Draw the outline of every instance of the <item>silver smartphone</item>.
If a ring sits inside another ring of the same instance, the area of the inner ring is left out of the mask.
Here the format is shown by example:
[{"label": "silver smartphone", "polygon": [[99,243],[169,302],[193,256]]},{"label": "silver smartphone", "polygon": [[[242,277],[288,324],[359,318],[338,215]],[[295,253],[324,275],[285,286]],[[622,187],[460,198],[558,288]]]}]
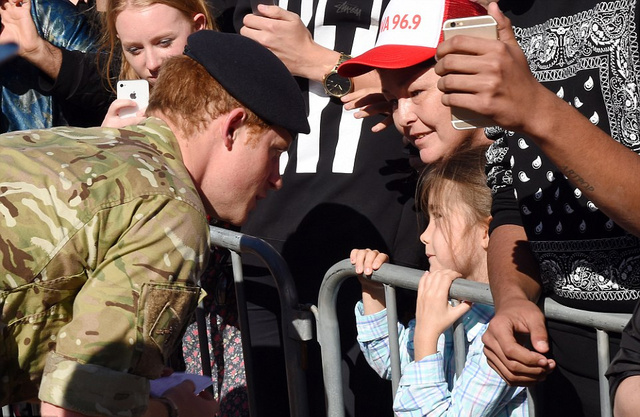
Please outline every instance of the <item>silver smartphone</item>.
[{"label": "silver smartphone", "polygon": [[[471,36],[494,40],[497,39],[497,23],[490,15],[478,16],[450,19],[444,22],[443,27],[443,35],[444,41],[458,35]],[[475,112],[469,110],[456,107],[451,107],[451,118],[453,127],[460,130],[491,126],[495,124],[493,121]]]},{"label": "silver smartphone", "polygon": [[121,118],[133,117],[137,111],[147,107],[149,98],[149,84],[147,80],[138,79],[140,80],[119,80],[117,83],[117,99],[129,99],[135,101],[137,105],[135,108],[129,108],[123,109],[118,113]]}]

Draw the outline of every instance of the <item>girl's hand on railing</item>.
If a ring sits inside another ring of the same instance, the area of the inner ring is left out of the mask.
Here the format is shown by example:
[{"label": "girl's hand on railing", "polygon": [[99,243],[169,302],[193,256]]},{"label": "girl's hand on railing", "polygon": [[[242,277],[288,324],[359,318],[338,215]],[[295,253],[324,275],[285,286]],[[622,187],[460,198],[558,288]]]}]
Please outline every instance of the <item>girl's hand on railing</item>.
[{"label": "girl's hand on railing", "polygon": [[450,270],[438,270],[432,272],[426,271],[419,282],[416,312],[416,325],[414,337],[414,358],[417,362],[426,356],[437,353],[437,341],[440,335],[458,319],[470,310],[471,306],[470,302],[463,301],[455,307],[449,303],[449,292],[452,282],[456,279],[461,277],[460,273]]},{"label": "girl's hand on railing", "polygon": [[350,256],[350,260],[355,269],[362,287],[362,298],[365,315],[376,313],[386,308],[385,298],[383,285],[366,278],[367,276],[371,276],[375,270],[379,269],[383,264],[389,261],[389,256],[376,250],[366,249],[352,249]]},{"label": "girl's hand on railing", "polygon": [[353,249],[350,255],[350,259],[355,268],[356,273],[370,276],[373,272],[373,271],[378,269],[385,263],[389,261],[389,257],[384,253],[379,252],[378,250],[364,249]]}]

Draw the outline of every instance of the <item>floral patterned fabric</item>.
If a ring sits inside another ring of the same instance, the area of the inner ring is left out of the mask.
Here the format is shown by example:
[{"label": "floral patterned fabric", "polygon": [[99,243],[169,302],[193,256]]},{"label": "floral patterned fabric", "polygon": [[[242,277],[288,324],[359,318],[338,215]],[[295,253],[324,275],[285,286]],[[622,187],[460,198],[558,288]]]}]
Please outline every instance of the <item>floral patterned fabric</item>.
[{"label": "floral patterned fabric", "polygon": [[[206,316],[208,347],[210,353],[214,395],[220,404],[220,416],[226,417],[249,416],[249,412],[244,363],[238,319],[233,274],[230,261],[230,254],[228,250],[214,247],[214,252],[208,268],[201,278],[201,286],[208,294],[204,301]],[[198,324],[194,321],[188,328],[183,339],[183,355],[186,368],[185,372],[203,374],[199,340]]]}]

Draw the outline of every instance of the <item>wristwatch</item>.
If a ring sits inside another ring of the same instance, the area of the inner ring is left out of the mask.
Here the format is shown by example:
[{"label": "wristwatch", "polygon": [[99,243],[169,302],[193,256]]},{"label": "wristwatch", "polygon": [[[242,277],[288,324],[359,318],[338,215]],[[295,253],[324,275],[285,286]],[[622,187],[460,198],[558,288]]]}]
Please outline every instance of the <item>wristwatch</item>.
[{"label": "wristwatch", "polygon": [[341,52],[340,57],[338,61],[331,71],[324,76],[322,81],[325,92],[330,96],[338,98],[343,96],[351,92],[353,84],[350,78],[344,77],[338,74],[337,70],[340,65],[341,64],[351,58],[351,56]]}]

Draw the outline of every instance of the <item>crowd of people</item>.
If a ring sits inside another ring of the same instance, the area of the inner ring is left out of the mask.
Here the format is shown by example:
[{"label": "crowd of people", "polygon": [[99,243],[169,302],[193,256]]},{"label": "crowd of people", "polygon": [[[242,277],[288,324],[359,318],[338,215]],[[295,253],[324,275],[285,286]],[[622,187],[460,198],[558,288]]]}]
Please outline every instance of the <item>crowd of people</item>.
[{"label": "crowd of people", "polygon": [[[275,6],[249,0],[0,0],[0,48],[17,55],[0,60],[0,263],[0,404],[35,402],[46,416],[249,416],[249,403],[233,277],[227,249],[210,247],[208,226],[227,227],[265,240],[281,253],[291,270],[301,303],[315,304],[323,274],[337,261],[349,256],[360,279],[347,283],[339,298],[347,415],[463,415],[528,416],[531,400],[538,416],[600,416],[599,377],[595,329],[546,319],[537,304],[543,296],[580,310],[634,314],[623,333],[609,338],[612,361],[607,373],[615,417],[636,416],[640,378],[640,220],[633,209],[640,196],[633,185],[640,162],[640,65],[639,12],[636,0],[326,0],[279,0]],[[269,271],[250,255],[243,263],[254,367],[252,393],[260,416],[289,415],[277,289]],[[389,339],[383,288],[366,278],[387,262],[424,270],[417,294],[399,291],[402,377],[394,399],[390,391]],[[190,379],[155,395],[148,382],[178,371],[203,374],[199,332],[207,333],[214,391],[197,392]],[[497,40],[459,35],[445,40],[441,29],[446,19],[488,15],[496,22]],[[306,353],[310,414],[325,415],[319,346],[308,342]],[[448,301],[449,287],[457,277],[490,284],[495,306]],[[462,318],[468,346],[465,369],[454,375],[451,324]],[[147,108],[115,94],[119,80],[143,80],[151,91]],[[474,112],[491,121],[491,126],[459,130],[451,124],[451,107]],[[202,301],[207,315],[204,328],[193,321],[194,309]]]}]

